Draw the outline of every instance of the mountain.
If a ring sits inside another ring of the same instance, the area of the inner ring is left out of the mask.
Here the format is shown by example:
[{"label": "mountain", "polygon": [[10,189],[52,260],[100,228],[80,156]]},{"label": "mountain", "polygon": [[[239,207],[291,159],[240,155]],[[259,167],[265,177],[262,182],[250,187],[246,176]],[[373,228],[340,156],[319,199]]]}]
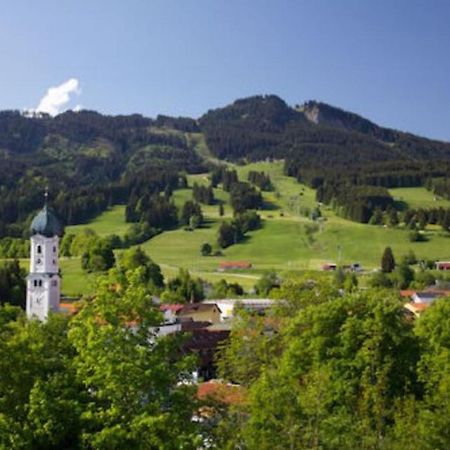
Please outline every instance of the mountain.
[{"label": "mountain", "polygon": [[[382,127],[360,116],[323,103],[310,101],[294,109],[274,94],[240,99],[224,107],[210,110],[197,120],[191,118],[159,116],[154,120],[137,114],[113,116],[103,115],[94,111],[66,112],[55,117],[44,115],[26,117],[16,111],[0,111],[0,235],[22,235],[31,214],[41,206],[43,189],[49,185],[57,211],[67,223],[78,223],[96,215],[111,203],[124,202],[145,192],[169,192],[175,187],[180,174],[204,171],[210,167],[211,159],[205,160],[204,155],[208,152],[220,160],[243,162],[274,158],[285,160],[285,173],[291,175],[315,188],[328,184],[399,186],[423,185],[427,179],[446,176],[450,166],[450,144],[428,139]],[[204,137],[208,148],[197,153],[196,144]]]},{"label": "mountain", "polygon": [[306,144],[309,148],[308,153],[316,152],[320,154],[330,152],[332,164],[366,161],[400,160],[409,161],[447,161],[450,157],[450,144],[428,139],[382,127],[356,114],[317,101],[309,101],[294,109],[276,96],[255,96],[235,102],[225,107],[209,111],[199,119],[200,128],[205,134],[211,151],[220,158],[234,160],[242,158],[254,160],[270,157],[285,157]]}]

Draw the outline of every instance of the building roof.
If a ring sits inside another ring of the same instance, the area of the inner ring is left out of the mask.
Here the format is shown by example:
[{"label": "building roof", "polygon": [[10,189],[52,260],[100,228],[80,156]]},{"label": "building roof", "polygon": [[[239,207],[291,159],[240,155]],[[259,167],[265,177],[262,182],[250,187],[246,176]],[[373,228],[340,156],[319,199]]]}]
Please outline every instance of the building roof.
[{"label": "building roof", "polygon": [[405,304],[404,305],[404,306],[407,310],[411,312],[416,316],[418,316],[424,311],[432,305],[429,303],[419,303],[409,302]]},{"label": "building roof", "polygon": [[198,387],[197,396],[199,400],[205,400],[210,399],[228,405],[241,405],[246,403],[246,390],[242,386],[222,383],[218,381],[213,380],[199,384]]},{"label": "building roof", "polygon": [[225,262],[221,262],[219,266],[221,268],[243,268],[243,269],[252,267],[252,265],[250,262],[246,261],[223,261]]},{"label": "building roof", "polygon": [[221,312],[220,308],[215,303],[211,304],[203,303],[195,303],[191,304],[183,305],[183,308],[179,311],[179,315],[191,314],[197,312],[203,312],[212,311],[216,309],[220,312]]},{"label": "building roof", "polygon": [[185,305],[179,304],[163,304],[159,306],[160,311],[164,312],[167,311],[171,311],[175,313],[176,313],[181,310],[184,306]]},{"label": "building roof", "polygon": [[61,223],[56,216],[52,209],[46,205],[45,205],[41,211],[35,216],[31,224],[30,229],[32,235],[38,234],[47,237],[62,236],[63,232],[63,227]]},{"label": "building roof", "polygon": [[415,290],[411,290],[405,289],[407,290],[400,290],[400,296],[405,298],[406,297],[412,297],[416,292]]}]

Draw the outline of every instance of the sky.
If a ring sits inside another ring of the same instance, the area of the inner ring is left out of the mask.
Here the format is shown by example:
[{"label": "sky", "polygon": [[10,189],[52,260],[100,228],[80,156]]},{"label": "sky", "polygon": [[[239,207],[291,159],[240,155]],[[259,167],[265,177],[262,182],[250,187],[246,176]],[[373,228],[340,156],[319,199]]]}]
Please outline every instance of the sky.
[{"label": "sky", "polygon": [[46,111],[53,115],[68,109],[92,109],[108,114],[139,113],[153,118],[158,114],[199,117],[209,109],[224,106],[239,98],[261,94],[277,94],[292,106],[312,99],[322,101],[360,114],[379,124],[429,137],[450,141],[450,1],[446,0],[147,0],[3,0],[0,18],[0,109],[30,109]]}]

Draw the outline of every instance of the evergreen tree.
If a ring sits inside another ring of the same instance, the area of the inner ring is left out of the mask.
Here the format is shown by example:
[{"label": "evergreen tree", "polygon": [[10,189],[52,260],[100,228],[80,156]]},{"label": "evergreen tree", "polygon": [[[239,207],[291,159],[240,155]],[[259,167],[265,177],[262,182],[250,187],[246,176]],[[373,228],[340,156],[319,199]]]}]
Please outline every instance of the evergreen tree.
[{"label": "evergreen tree", "polygon": [[381,268],[382,272],[386,273],[390,273],[395,269],[395,265],[396,265],[393,253],[391,247],[389,247],[389,246],[385,248],[381,261]]}]

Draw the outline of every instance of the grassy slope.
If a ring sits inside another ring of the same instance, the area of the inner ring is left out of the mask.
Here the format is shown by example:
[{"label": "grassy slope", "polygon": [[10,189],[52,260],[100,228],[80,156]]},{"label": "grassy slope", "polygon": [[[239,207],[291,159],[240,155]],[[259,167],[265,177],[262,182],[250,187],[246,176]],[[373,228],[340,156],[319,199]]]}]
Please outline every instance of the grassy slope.
[{"label": "grassy slope", "polygon": [[125,222],[125,205],[116,205],[106,211],[93,220],[86,224],[67,226],[65,232],[76,234],[86,228],[89,228],[93,230],[100,236],[115,234],[123,236],[129,227],[129,224]]},{"label": "grassy slope", "polygon": [[[180,228],[160,234],[142,246],[156,262],[160,264],[166,277],[174,277],[179,267],[187,268],[195,275],[211,281],[216,281],[224,277],[231,281],[236,281],[248,288],[252,287],[262,270],[273,268],[280,271],[288,270],[319,269],[323,262],[338,262],[338,245],[341,249],[341,263],[361,262],[368,270],[377,267],[384,247],[390,244],[397,258],[412,249],[419,258],[436,259],[448,259],[450,238],[436,228],[428,230],[429,242],[409,243],[408,231],[360,224],[337,217],[330,209],[323,209],[326,220],[322,229],[309,238],[305,232],[305,226],[312,222],[299,214],[301,207],[315,207],[315,191],[299,184],[282,174],[282,161],[272,163],[262,162],[236,168],[241,179],[245,180],[249,170],[263,170],[270,175],[276,191],[264,193],[264,200],[267,207],[261,214],[264,219],[264,227],[260,230],[250,233],[244,242],[224,250],[222,257],[201,257],[199,250],[202,243],[208,242],[214,245],[221,220],[218,213],[218,205],[201,206],[207,221],[203,227],[192,232]],[[86,227],[92,228],[100,235],[123,234],[128,226],[124,221],[124,206],[116,206],[88,224],[68,227],[68,232],[78,232]],[[63,290],[65,294],[72,295],[92,291],[94,276],[85,276],[80,267],[79,258],[61,261],[63,276]],[[431,193],[422,188],[390,190],[394,195],[412,207],[436,204]],[[217,272],[218,263],[227,260],[247,260],[252,262],[253,270],[226,274]],[[191,188],[174,192],[174,201],[180,206],[191,197]],[[208,184],[208,177],[204,174],[188,176],[190,185],[194,182]],[[228,194],[217,188],[214,195],[221,201],[228,202]],[[225,203],[225,219],[231,219],[231,208]],[[449,206],[450,202],[439,200],[439,206]]]},{"label": "grassy slope", "polygon": [[450,203],[449,201],[435,196],[429,191],[422,187],[418,187],[416,188],[400,188],[390,189],[389,191],[394,199],[395,201],[405,203],[411,208],[433,208],[437,207],[450,208]]}]

